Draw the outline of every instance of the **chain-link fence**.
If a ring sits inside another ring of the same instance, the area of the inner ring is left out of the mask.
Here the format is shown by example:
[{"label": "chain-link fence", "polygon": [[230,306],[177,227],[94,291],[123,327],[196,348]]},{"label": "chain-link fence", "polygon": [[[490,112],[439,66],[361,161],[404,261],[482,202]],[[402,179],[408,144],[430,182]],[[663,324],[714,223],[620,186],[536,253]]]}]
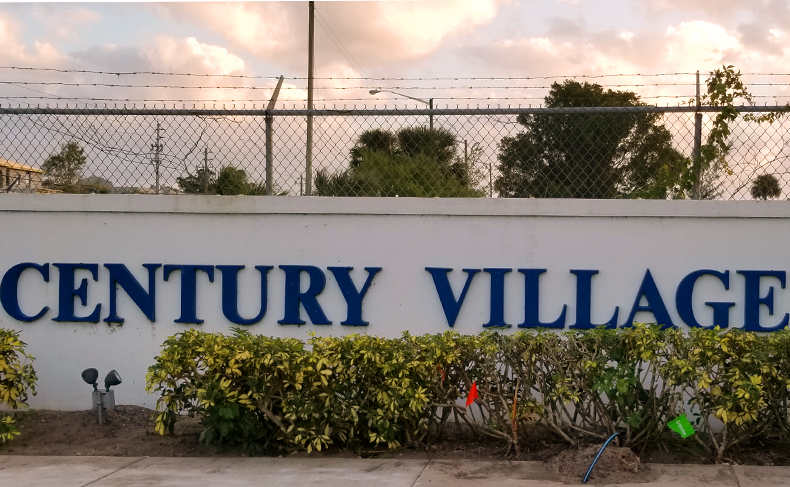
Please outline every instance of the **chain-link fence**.
[{"label": "chain-link fence", "polygon": [[[0,108],[0,192],[77,192],[157,194],[206,194],[459,197],[686,198],[726,199],[783,198],[790,196],[790,127],[780,107],[740,107],[738,119],[728,124],[727,149],[715,151],[708,140],[718,108],[671,107],[581,108],[487,108],[412,110],[239,110]],[[307,115],[313,115],[312,157],[307,158]]]}]

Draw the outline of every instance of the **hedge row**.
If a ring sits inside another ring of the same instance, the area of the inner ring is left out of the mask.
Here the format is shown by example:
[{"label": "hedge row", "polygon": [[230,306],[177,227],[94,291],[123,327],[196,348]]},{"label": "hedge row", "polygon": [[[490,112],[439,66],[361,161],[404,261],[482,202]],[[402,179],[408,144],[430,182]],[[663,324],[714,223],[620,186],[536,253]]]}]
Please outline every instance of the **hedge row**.
[{"label": "hedge row", "polygon": [[[37,378],[32,365],[33,357],[25,353],[25,343],[20,340],[18,332],[0,329],[0,404],[12,410],[27,406],[28,393],[36,395],[35,386]],[[18,435],[13,418],[9,415],[0,415],[0,444],[11,440]]]},{"label": "hedge row", "polygon": [[[758,436],[775,435],[790,442],[790,331],[761,336],[746,332],[694,329],[687,332],[639,324],[626,329],[575,331],[558,334],[546,331],[528,331],[507,335],[489,331],[473,337],[452,333],[386,339],[364,335],[302,340],[255,336],[240,330],[229,336],[192,330],[170,337],[148,373],[148,391],[159,393],[156,429],[163,434],[172,430],[179,415],[186,413],[203,421],[203,440],[241,443],[254,449],[321,449],[330,444],[359,449],[382,444],[395,448],[403,445],[426,446],[446,431],[450,419],[478,434],[499,438],[517,452],[535,427],[543,427],[569,444],[601,440],[618,431],[625,446],[656,445],[671,420],[686,411],[699,433],[684,441],[697,442],[719,460],[732,446]],[[480,397],[467,410],[457,399],[466,397],[474,381]]]}]

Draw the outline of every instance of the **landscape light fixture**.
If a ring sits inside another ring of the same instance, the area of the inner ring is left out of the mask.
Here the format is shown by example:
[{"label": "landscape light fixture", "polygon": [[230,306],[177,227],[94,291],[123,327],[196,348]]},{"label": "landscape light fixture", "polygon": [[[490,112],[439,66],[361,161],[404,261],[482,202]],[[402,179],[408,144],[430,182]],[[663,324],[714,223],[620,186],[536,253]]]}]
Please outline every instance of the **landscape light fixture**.
[{"label": "landscape light fixture", "polygon": [[81,375],[83,380],[88,384],[93,386],[92,397],[92,408],[97,411],[97,419],[99,425],[103,425],[104,421],[105,411],[111,411],[115,409],[115,403],[114,392],[110,388],[118,385],[122,383],[121,375],[115,370],[111,370],[106,376],[104,380],[105,391],[99,390],[97,381],[99,374],[97,369],[93,368],[88,368],[83,371]]},{"label": "landscape light fixture", "polygon": [[[427,101],[423,99],[414,97],[400,93],[385,89],[373,89],[369,90],[369,94],[374,95],[384,92],[390,93],[410,99],[426,104],[430,110],[433,110],[433,98],[431,98]],[[429,126],[432,131],[433,128],[433,114],[430,114],[429,122]]]},{"label": "landscape light fixture", "polygon": [[88,384],[93,386],[94,390],[97,390],[98,370],[94,368],[88,368],[83,371],[81,375],[83,380]]}]

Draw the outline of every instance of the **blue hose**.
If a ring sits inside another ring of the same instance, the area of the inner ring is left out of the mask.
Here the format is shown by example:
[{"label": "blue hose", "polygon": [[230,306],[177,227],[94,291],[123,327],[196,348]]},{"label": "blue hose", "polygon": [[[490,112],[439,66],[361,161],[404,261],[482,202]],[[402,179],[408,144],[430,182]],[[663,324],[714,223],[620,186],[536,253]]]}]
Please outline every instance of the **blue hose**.
[{"label": "blue hose", "polygon": [[587,482],[596,463],[599,459],[604,450],[614,437],[618,435],[618,433],[615,433],[609,437],[603,445],[594,459],[582,481],[583,484]]}]

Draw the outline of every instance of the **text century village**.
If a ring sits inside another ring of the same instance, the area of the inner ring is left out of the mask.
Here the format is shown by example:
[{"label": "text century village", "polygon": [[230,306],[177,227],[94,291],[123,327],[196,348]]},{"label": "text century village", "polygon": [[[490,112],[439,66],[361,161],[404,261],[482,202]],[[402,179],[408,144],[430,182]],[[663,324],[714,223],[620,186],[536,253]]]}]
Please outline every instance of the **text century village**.
[{"label": "text century village", "polygon": [[[125,264],[69,263],[26,263],[15,264],[5,272],[0,283],[0,304],[7,315],[20,322],[35,322],[51,315],[55,322],[124,323],[117,306],[119,290],[125,293],[150,322],[156,322],[157,285],[160,281],[180,281],[180,314],[175,323],[200,324],[204,321],[197,316],[198,284],[215,283],[215,274],[220,276],[222,313],[229,322],[236,325],[255,325],[266,316],[270,272],[281,272],[284,276],[284,304],[281,325],[304,325],[303,310],[312,325],[332,325],[318,299],[327,286],[327,275],[333,276],[331,285],[339,287],[345,306],[345,317],[339,324],[346,326],[370,326],[363,318],[363,304],[374,282],[386,278],[381,267],[364,267],[364,278],[352,278],[353,267],[321,267],[305,265],[253,266],[259,277],[260,306],[256,315],[243,317],[239,311],[239,275],[245,265],[205,265],[141,264],[147,272],[147,290]],[[569,271],[575,278],[575,317],[568,313],[567,303],[555,311],[556,320],[541,321],[540,317],[553,310],[541,310],[540,281],[548,269],[462,268],[425,267],[418,276],[431,280],[436,294],[435,304],[441,307],[449,327],[453,327],[466,301],[472,281],[487,280],[488,322],[481,324],[483,328],[506,328],[514,325],[505,322],[506,297],[505,288],[507,274],[520,274],[524,287],[524,321],[514,326],[521,328],[587,329],[602,326],[612,328],[632,325],[638,312],[653,314],[654,322],[666,327],[675,327],[667,304],[673,304],[678,316],[687,327],[730,327],[731,307],[741,308],[744,330],[766,332],[784,329],[790,320],[790,314],[774,317],[775,286],[786,287],[786,272],[781,270],[696,270],[683,277],[677,285],[673,296],[662,295],[649,269],[645,270],[640,284],[631,296],[632,302],[627,315],[616,305],[607,322],[594,323],[591,317],[593,278],[600,270],[573,269]],[[43,282],[50,283],[51,274],[57,273],[57,312],[50,313],[49,305],[36,309],[22,309],[20,302],[20,281],[25,273],[34,274]],[[713,317],[702,324],[694,312],[693,299],[697,282],[703,277],[714,280],[722,291],[729,291],[731,279],[742,279],[743,291],[736,301],[704,301]],[[103,304],[98,304],[91,310],[79,313],[76,301],[87,307],[89,289],[101,285],[101,279],[109,288],[106,317],[102,314]],[[452,286],[450,275],[461,278],[462,286]],[[771,320],[760,321],[763,306]]]}]

